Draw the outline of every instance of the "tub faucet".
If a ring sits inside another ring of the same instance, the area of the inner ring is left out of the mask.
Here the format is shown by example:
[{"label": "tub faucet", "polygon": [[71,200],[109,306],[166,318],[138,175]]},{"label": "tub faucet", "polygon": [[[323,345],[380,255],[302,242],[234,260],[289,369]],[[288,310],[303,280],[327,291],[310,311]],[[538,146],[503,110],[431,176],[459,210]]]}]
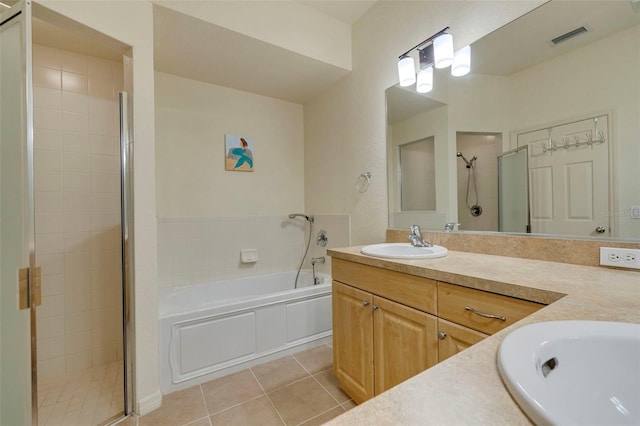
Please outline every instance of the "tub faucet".
[{"label": "tub faucet", "polygon": [[316,257],[311,259],[312,266],[313,265],[320,264],[324,264],[325,262],[326,261],[324,256],[320,256],[322,257]]},{"label": "tub faucet", "polygon": [[408,236],[409,240],[411,241],[411,245],[415,247],[433,247],[433,244],[424,239],[421,233],[419,225],[410,225],[410,232],[411,232]]},{"label": "tub faucet", "polygon": [[446,223],[444,229],[446,231],[454,231],[456,226],[460,226],[460,224],[458,223]]}]

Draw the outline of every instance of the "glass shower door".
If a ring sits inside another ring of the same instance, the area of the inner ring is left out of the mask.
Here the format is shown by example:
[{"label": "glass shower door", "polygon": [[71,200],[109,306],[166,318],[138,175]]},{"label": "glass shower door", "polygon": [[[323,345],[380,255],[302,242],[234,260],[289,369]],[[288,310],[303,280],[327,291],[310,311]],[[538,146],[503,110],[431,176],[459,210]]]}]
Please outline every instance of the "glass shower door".
[{"label": "glass shower door", "polygon": [[30,26],[31,10],[29,2],[19,2],[11,8],[0,8],[0,91],[0,377],[0,425],[27,425],[37,422],[37,415],[32,405],[32,378],[36,378],[30,361],[36,357],[31,348],[31,332],[35,330],[35,312],[30,307],[34,301],[32,292],[25,286],[19,292],[19,281],[26,282],[29,273],[27,268],[34,265],[33,211],[32,132],[30,57],[31,41]]},{"label": "glass shower door", "polygon": [[499,227],[499,231],[504,232],[531,233],[529,210],[528,161],[528,151],[526,146],[503,153],[498,157]]}]

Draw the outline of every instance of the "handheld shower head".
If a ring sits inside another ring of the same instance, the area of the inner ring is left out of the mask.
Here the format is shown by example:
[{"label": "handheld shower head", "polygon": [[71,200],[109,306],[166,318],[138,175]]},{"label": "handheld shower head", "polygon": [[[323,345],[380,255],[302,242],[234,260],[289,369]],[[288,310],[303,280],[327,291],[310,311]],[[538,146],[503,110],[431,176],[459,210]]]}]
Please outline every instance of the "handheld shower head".
[{"label": "handheld shower head", "polygon": [[303,218],[311,223],[315,222],[314,221],[314,217],[313,216],[309,216],[301,213],[293,213],[288,215],[289,219],[293,219],[297,217],[303,217]]}]

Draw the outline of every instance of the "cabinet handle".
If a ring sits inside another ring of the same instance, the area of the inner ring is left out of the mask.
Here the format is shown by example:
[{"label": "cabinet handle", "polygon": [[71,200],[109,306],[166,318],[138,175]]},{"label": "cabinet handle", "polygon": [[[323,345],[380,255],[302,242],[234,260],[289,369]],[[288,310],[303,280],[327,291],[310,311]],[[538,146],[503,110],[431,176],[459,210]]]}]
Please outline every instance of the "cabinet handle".
[{"label": "cabinet handle", "polygon": [[445,339],[447,335],[446,332],[440,331],[437,334],[437,336],[439,340],[443,340]]},{"label": "cabinet handle", "polygon": [[471,311],[472,313],[485,318],[498,319],[502,321],[506,321],[506,317],[497,315],[489,314],[481,312],[480,312],[469,306],[465,306],[465,310]]},{"label": "cabinet handle", "polygon": [[378,309],[379,307],[377,305],[373,304],[372,306],[372,310],[374,311]]},{"label": "cabinet handle", "polygon": [[369,302],[367,301],[362,301],[362,306],[365,307],[369,305]]}]

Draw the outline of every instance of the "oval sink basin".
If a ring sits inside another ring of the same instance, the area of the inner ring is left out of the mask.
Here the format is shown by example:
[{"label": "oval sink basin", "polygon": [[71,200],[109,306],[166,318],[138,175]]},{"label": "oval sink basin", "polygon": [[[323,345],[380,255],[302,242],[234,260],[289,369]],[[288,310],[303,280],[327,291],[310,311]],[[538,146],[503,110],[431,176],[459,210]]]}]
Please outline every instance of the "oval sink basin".
[{"label": "oval sink basin", "polygon": [[444,247],[435,245],[432,247],[415,247],[408,243],[383,243],[379,244],[369,245],[361,248],[361,253],[364,254],[376,257],[398,259],[422,259],[435,258],[447,256],[448,250]]},{"label": "oval sink basin", "polygon": [[640,324],[590,321],[554,321],[534,324],[520,328],[505,337],[498,350],[498,369],[505,385],[519,406],[535,424],[580,425],[640,425]]}]

